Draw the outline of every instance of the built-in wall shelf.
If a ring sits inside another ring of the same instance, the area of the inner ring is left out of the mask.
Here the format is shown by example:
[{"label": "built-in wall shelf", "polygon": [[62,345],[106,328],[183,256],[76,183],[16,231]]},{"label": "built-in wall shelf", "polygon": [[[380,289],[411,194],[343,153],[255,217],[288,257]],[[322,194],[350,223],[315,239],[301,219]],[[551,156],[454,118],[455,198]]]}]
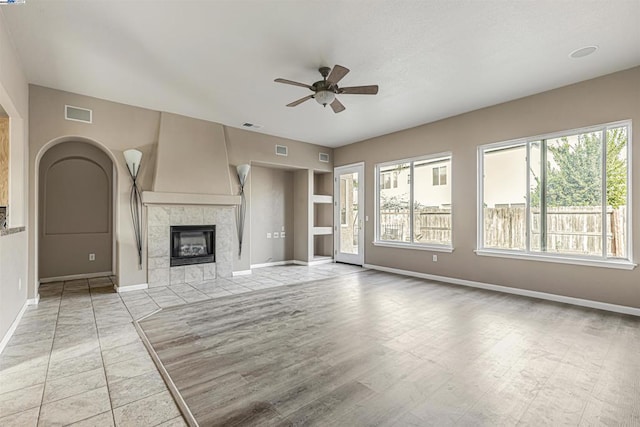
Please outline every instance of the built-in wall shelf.
[{"label": "built-in wall shelf", "polygon": [[332,227],[313,227],[313,234],[316,235],[331,235],[333,231],[332,232]]},{"label": "built-in wall shelf", "polygon": [[333,245],[333,173],[325,172],[305,169],[294,171],[293,198],[301,203],[294,203],[294,218],[298,218],[294,223],[294,232],[296,240],[300,239],[300,244],[294,245],[294,259],[306,265],[317,262],[316,258],[320,257],[318,262],[331,262],[334,250]]},{"label": "built-in wall shelf", "polygon": [[312,199],[313,203],[320,204],[332,204],[333,202],[333,197],[330,195],[317,195],[317,194],[312,196]]}]

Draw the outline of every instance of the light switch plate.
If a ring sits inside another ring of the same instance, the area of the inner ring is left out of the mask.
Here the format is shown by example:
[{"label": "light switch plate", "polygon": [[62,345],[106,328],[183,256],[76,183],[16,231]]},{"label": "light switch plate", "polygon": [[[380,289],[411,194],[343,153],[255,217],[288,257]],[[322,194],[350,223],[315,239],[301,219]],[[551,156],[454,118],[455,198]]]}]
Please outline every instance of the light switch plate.
[{"label": "light switch plate", "polygon": [[278,232],[274,232],[273,234],[273,238],[279,238],[279,234]]},{"label": "light switch plate", "polygon": [[283,230],[280,234],[281,239],[282,238],[285,238],[285,233]]},{"label": "light switch plate", "polygon": [[267,239],[270,239],[272,237],[271,233],[267,233]]}]

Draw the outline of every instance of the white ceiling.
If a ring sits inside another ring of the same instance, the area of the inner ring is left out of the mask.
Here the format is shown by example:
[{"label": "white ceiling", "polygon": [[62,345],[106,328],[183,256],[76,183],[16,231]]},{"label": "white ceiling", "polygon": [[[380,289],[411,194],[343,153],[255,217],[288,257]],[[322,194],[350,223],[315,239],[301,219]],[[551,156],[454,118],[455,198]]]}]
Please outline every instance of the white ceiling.
[{"label": "white ceiling", "polygon": [[[640,65],[640,0],[551,0],[547,1],[471,0],[301,1],[291,0],[175,1],[109,0],[28,0],[25,5],[3,6],[4,23],[12,36],[30,83],[163,111],[167,111],[238,127],[246,121],[264,126],[259,132],[335,147],[414,126],[620,70]],[[311,93],[306,89],[272,82],[278,77],[309,83],[319,80],[318,66],[338,63],[351,69],[340,86],[379,84],[381,90],[377,96],[341,95],[346,111],[336,114],[312,100],[291,109],[284,105]],[[598,52],[582,59],[569,59],[569,52],[587,45],[599,45]]]}]

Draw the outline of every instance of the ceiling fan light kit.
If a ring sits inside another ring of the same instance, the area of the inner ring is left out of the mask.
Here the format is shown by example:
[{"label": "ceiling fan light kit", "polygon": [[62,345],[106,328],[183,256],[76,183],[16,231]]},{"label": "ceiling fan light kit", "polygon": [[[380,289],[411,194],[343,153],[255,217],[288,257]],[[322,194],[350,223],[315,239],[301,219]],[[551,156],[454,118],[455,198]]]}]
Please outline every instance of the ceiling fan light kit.
[{"label": "ceiling fan light kit", "polygon": [[314,98],[320,104],[326,107],[327,104],[329,104],[334,101],[335,97],[335,93],[331,91],[327,90],[317,91]]},{"label": "ceiling fan light kit", "polygon": [[318,70],[324,79],[309,85],[281,78],[275,79],[275,82],[297,86],[308,88],[314,93],[287,104],[287,107],[294,107],[310,99],[314,99],[323,106],[330,105],[335,114],[345,110],[344,105],[335,96],[341,94],[376,95],[378,91],[378,85],[376,85],[339,88],[338,83],[350,70],[345,67],[336,64],[332,69],[328,67],[320,67]]}]

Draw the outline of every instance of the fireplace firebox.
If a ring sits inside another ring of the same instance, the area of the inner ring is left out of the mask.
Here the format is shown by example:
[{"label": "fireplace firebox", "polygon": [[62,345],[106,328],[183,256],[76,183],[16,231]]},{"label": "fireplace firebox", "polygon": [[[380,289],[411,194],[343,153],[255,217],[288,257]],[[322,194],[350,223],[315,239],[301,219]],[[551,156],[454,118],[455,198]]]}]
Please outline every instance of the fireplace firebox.
[{"label": "fireplace firebox", "polygon": [[170,266],[178,266],[207,263],[215,262],[215,225],[197,225],[193,226],[170,226],[171,240],[171,253]]}]

